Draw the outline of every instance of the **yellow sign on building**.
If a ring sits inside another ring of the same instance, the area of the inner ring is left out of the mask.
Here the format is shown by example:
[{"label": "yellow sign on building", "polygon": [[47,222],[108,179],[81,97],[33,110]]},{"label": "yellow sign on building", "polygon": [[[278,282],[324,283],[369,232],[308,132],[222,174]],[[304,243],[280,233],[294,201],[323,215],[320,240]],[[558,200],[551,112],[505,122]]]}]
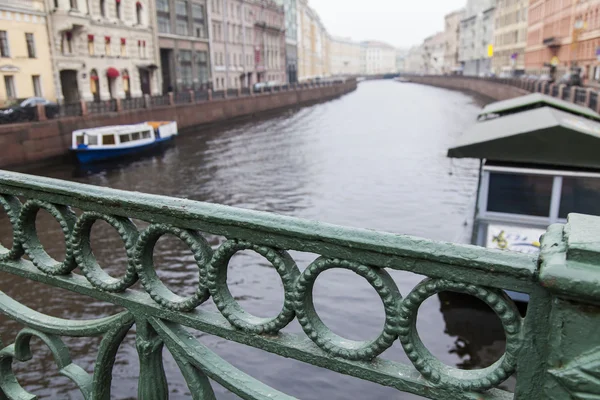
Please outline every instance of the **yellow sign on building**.
[{"label": "yellow sign on building", "polygon": [[491,58],[493,57],[494,53],[494,48],[492,44],[488,45],[488,57]]}]

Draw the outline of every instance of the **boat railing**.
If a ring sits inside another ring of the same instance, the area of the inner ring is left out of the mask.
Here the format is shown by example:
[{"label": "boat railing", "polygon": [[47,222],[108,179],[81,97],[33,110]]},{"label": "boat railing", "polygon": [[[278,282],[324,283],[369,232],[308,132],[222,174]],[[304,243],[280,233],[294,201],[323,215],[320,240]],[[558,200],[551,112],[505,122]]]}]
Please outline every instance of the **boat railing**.
[{"label": "boat railing", "polygon": [[[137,351],[140,365],[137,392],[128,396],[148,400],[168,399],[169,388],[162,355],[167,350],[175,360],[168,365],[180,369],[193,399],[215,399],[211,380],[245,399],[293,399],[236,368],[195,338],[207,334],[257,349],[294,360],[431,399],[487,400],[596,398],[600,390],[597,373],[600,362],[600,269],[600,218],[573,214],[566,225],[552,225],[543,236],[539,256],[434,241],[401,235],[329,225],[318,222],[181,199],[118,190],[15,173],[0,171],[0,208],[6,212],[13,234],[12,245],[0,249],[1,272],[83,295],[94,301],[117,305],[122,311],[92,320],[59,318],[32,309],[0,292],[0,313],[24,326],[11,343],[5,343],[0,350],[0,398],[36,398],[17,382],[24,362],[32,358],[31,338],[48,347],[60,374],[71,380],[86,399],[110,399],[114,364],[119,351]],[[441,292],[457,292],[481,300],[498,316],[506,342],[502,357],[486,369],[462,370],[443,364],[422,341],[417,328],[420,305]],[[366,281],[380,297],[385,316],[382,330],[373,340],[353,341],[334,333],[315,311],[313,287],[317,278],[329,270],[348,270]],[[280,277],[285,294],[280,313],[262,319],[246,312],[230,292],[227,276],[230,259],[239,252],[256,252]],[[186,298],[172,292],[157,274],[153,259],[158,240],[167,234],[176,237],[192,250],[199,282]],[[94,256],[91,232],[96,222],[111,225],[122,239],[126,256],[120,277],[109,275]],[[36,220],[42,210],[57,220],[60,230],[43,234],[65,237],[65,257],[57,261],[45,251]],[[94,367],[81,367],[70,355],[69,346],[99,349]],[[530,302],[524,317],[503,290],[529,294]],[[423,276],[423,281],[411,288],[396,277],[398,270]],[[308,265],[296,265],[296,251],[316,255]],[[127,336],[135,336],[135,349],[118,349]],[[24,285],[19,297],[34,296]],[[99,338],[99,347],[87,346],[91,338]],[[290,388],[297,375],[285,373]],[[516,382],[512,391],[506,383],[510,377]],[[216,307],[201,306],[211,298]],[[310,384],[304,390],[315,390]]]}]

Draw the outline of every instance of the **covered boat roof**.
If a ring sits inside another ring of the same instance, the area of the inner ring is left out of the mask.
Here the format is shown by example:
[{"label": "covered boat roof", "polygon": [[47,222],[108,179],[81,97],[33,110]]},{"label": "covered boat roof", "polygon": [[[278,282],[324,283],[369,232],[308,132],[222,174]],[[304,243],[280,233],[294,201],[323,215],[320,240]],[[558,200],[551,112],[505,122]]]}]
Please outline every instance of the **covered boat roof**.
[{"label": "covered boat roof", "polygon": [[522,164],[535,164],[600,169],[600,123],[549,107],[542,107],[477,123],[461,137],[456,145],[448,151],[448,157],[457,158],[474,158]]},{"label": "covered boat roof", "polygon": [[140,124],[108,126],[93,128],[82,129],[74,131],[73,134],[79,134],[84,133],[93,135],[104,134],[124,134],[154,129],[149,124],[145,123],[140,123]]},{"label": "covered boat roof", "polygon": [[537,93],[527,95],[512,99],[496,102],[484,107],[479,115],[479,119],[483,119],[488,118],[494,115],[502,116],[509,115],[519,112],[546,106],[550,107],[594,120],[600,121],[600,115],[588,108],[546,95]]}]

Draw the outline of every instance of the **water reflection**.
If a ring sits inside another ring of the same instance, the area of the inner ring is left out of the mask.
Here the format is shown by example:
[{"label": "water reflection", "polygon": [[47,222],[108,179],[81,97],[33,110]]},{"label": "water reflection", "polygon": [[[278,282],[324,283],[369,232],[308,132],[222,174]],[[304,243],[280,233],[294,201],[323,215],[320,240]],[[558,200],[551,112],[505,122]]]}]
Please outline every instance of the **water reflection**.
[{"label": "water reflection", "polygon": [[[479,163],[471,160],[451,160],[445,157],[446,150],[475,119],[479,108],[467,95],[428,87],[387,81],[362,83],[357,91],[336,100],[265,119],[256,119],[225,128],[204,128],[182,133],[174,146],[134,161],[75,170],[71,164],[58,164],[26,172],[120,189],[160,194],[272,212],[352,226],[458,242],[469,241]],[[213,337],[196,332],[192,333],[229,362],[267,384],[301,399],[410,399],[416,397]],[[445,364],[473,368],[484,365],[502,350],[501,339],[493,325],[470,326],[472,336],[457,331],[463,317],[478,323],[485,320],[477,306],[450,307],[435,298],[433,303],[421,306],[419,331],[426,343],[436,343],[436,354]],[[319,279],[315,288],[315,304],[321,317],[333,331],[351,338],[372,338],[381,325],[383,310],[370,286],[350,274],[332,274]],[[283,288],[277,274],[259,256],[243,253],[231,262],[228,281],[237,300],[247,311],[262,316],[274,315],[281,307]],[[85,319],[114,314],[116,307],[77,295],[3,274],[0,280],[1,290],[39,311],[64,318]],[[188,294],[198,277],[189,249],[175,239],[159,243],[154,257],[161,278],[175,293]],[[138,369],[134,335],[129,333],[119,351],[113,379],[113,399],[135,398]],[[99,263],[115,276],[122,274],[125,257],[121,240],[110,226],[101,224],[93,230],[93,249]],[[39,380],[47,365],[30,363],[20,381],[45,398],[79,398],[73,388],[62,381]],[[74,359],[90,371],[98,348],[93,340],[67,340]],[[166,364],[171,399],[189,398],[189,391],[173,360],[167,358]],[[403,294],[407,294],[423,277],[392,270],[391,274]],[[11,342],[17,330],[17,324],[1,319],[3,343]],[[383,354],[394,361],[408,362],[398,342]],[[291,252],[301,271],[315,259],[315,254]],[[6,219],[0,219],[0,242],[6,243],[11,231]],[[222,387],[217,389],[219,399],[236,398]],[[205,235],[213,248],[223,242],[221,237]],[[298,323],[293,321],[285,331],[303,333]],[[211,300],[200,307],[216,310]],[[40,231],[51,225],[40,220]],[[49,251],[59,247],[48,241]],[[135,221],[141,229],[147,224]]]}]

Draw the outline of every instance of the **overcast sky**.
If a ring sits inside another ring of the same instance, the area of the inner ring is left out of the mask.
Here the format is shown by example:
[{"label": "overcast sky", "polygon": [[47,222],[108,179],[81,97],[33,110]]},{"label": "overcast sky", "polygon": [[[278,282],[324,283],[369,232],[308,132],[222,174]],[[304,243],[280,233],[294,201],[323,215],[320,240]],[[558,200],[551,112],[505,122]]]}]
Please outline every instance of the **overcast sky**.
[{"label": "overcast sky", "polygon": [[309,4],[317,11],[331,35],[350,37],[355,40],[380,40],[398,47],[407,47],[421,43],[423,39],[432,34],[444,29],[444,16],[448,13],[465,6],[467,0],[309,0]]}]

